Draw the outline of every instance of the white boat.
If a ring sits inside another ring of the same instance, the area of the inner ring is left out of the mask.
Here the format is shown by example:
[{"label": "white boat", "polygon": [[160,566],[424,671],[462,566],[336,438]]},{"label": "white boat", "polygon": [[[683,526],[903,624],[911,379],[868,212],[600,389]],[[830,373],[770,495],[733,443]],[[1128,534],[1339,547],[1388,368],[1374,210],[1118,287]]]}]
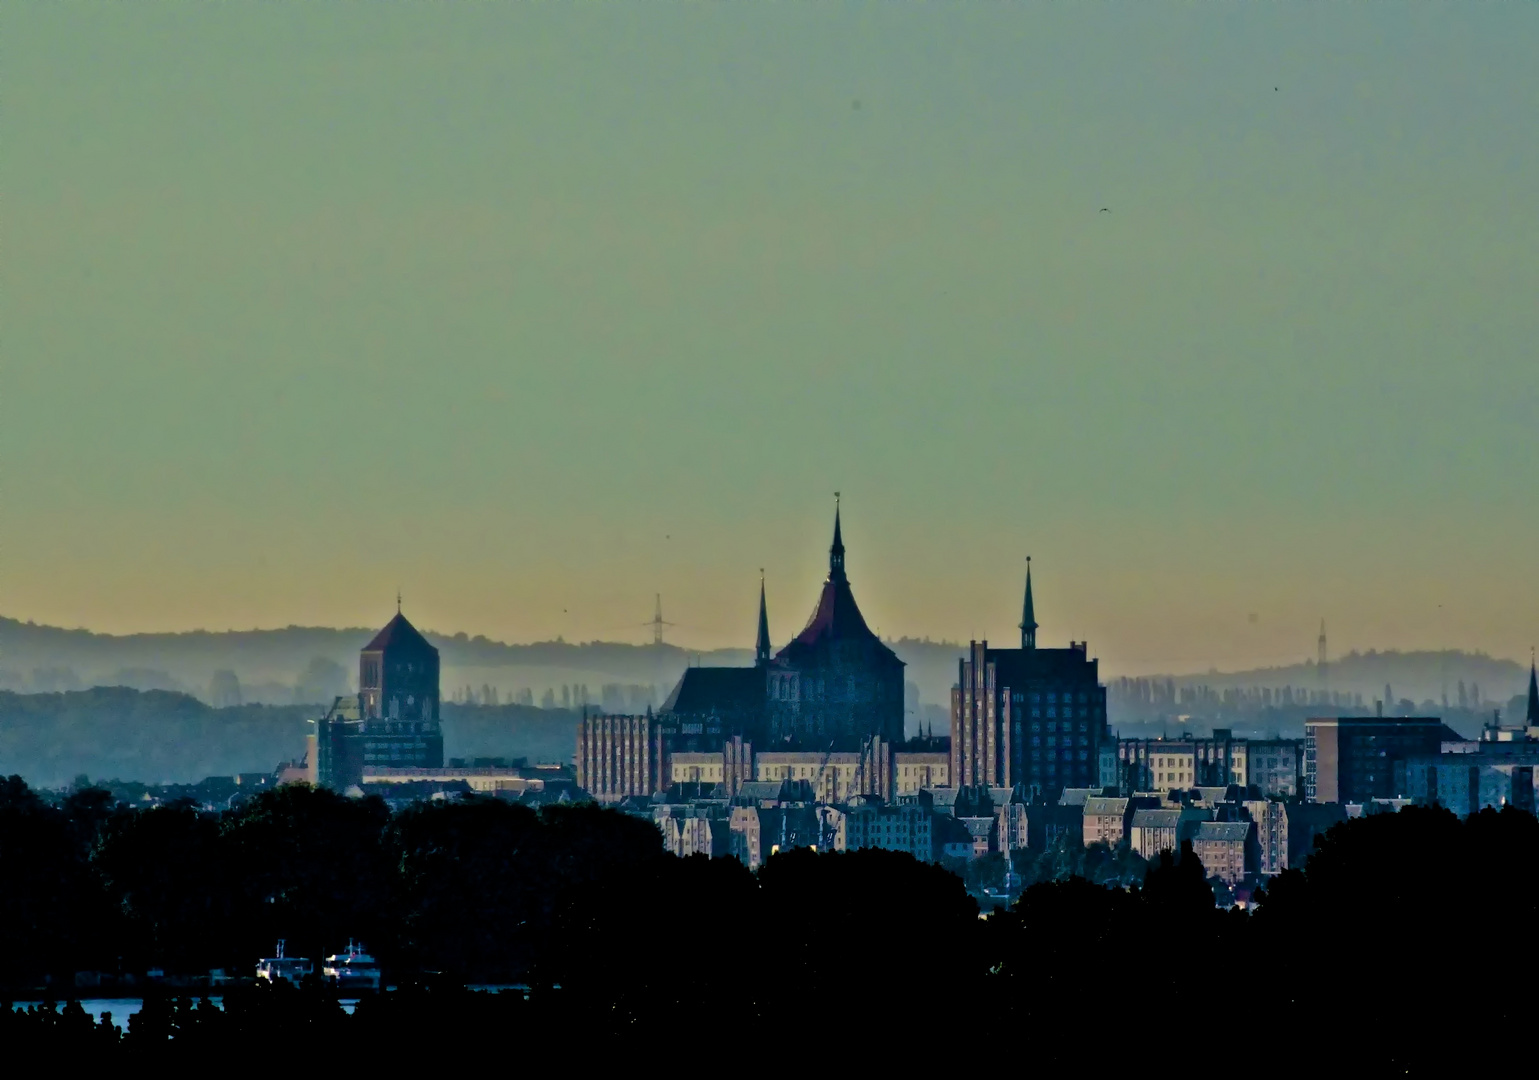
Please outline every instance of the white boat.
[{"label": "white boat", "polygon": [[381,974],[377,962],[360,946],[350,940],[345,952],[326,957],[322,969],[322,976],[341,990],[378,990],[381,983]]},{"label": "white boat", "polygon": [[281,979],[297,985],[306,976],[312,974],[314,964],[307,958],[285,957],[285,940],[279,940],[275,957],[260,959],[255,970],[257,979],[275,983]]}]

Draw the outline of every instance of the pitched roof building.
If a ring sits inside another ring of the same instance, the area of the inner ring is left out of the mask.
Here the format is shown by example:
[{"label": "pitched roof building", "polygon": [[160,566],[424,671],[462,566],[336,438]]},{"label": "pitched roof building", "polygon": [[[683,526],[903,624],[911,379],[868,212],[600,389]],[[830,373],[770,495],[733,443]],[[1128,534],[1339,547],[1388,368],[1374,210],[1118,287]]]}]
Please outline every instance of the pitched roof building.
[{"label": "pitched roof building", "polygon": [[771,741],[855,751],[875,736],[891,743],[903,740],[904,664],[869,628],[855,600],[846,572],[840,513],[837,505],[833,537],[829,555],[829,571],[814,611],[803,630],[767,663],[767,734]]},{"label": "pitched roof building", "polygon": [[894,743],[903,740],[903,663],[868,627],[854,597],[846,574],[841,515],[837,506],[828,576],[804,630],[772,656],[766,599],[762,580],[753,667],[688,669],[661,708],[663,714],[718,717],[727,733],[740,735],[762,749],[777,747],[845,751],[859,751],[875,737]]}]

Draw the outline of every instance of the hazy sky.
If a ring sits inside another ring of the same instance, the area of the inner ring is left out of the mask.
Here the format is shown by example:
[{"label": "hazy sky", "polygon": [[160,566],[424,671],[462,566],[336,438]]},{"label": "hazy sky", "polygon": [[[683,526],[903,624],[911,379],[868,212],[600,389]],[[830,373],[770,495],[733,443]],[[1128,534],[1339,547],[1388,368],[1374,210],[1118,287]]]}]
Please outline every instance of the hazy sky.
[{"label": "hazy sky", "polygon": [[801,628],[822,578],[835,489],[843,491],[850,574],[867,617],[884,635],[1012,637],[1025,554],[1033,554],[1044,642],[1086,637],[1113,673],[1287,661],[1311,654],[1322,615],[1334,648],[1463,646],[1526,659],[1539,617],[1539,4],[42,4],[16,1],[0,11],[0,614],[109,631],[382,622],[399,584],[418,625],[515,639],[645,639],[655,591],[685,645],[750,645],[759,568],[765,567],[776,643]]}]

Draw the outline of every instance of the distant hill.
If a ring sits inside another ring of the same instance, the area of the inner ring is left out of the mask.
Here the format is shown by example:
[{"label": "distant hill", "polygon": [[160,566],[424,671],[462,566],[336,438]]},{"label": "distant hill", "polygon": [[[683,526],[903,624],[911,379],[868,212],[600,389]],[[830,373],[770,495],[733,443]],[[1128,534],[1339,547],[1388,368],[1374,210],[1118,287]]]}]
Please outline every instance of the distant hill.
[{"label": "distant hill", "polygon": [[[212,704],[217,699],[211,689],[217,672],[234,673],[244,702],[291,705],[316,663],[340,667],[347,684],[335,690],[344,693],[355,676],[358,651],[376,632],[367,628],[286,627],[282,629],[112,635],[36,624],[0,617],[0,689],[31,693],[81,690],[93,686],[121,685],[137,689],[176,691]],[[501,701],[526,688],[538,702],[546,689],[581,683],[588,686],[596,704],[602,684],[642,685],[655,688],[654,703],[659,703],[689,665],[720,666],[752,663],[751,649],[689,650],[676,645],[552,641],[515,645],[461,633],[448,635],[425,630],[425,636],[441,651],[445,697],[465,686],[497,688]],[[888,642],[910,667],[908,675],[926,702],[947,703],[962,645],[906,638]],[[319,703],[330,694],[299,693],[300,703]]]},{"label": "distant hill", "polygon": [[[0,689],[30,694],[81,691],[97,685],[175,692],[208,704],[318,705],[354,687],[358,651],[375,632],[368,628],[289,627],[270,630],[109,635],[0,618]],[[550,690],[552,705],[579,705],[584,691],[589,702],[619,712],[659,704],[689,664],[716,666],[751,663],[750,649],[689,650],[673,645],[553,641],[514,645],[474,635],[427,632],[426,636],[441,651],[445,700],[488,700],[490,689],[498,702],[525,700],[538,705]],[[1283,687],[1361,694],[1366,704],[1382,696],[1388,683],[1395,698],[1440,704],[1445,684],[1452,707],[1462,680],[1471,699],[1477,686],[1482,700],[1504,703],[1526,686],[1525,666],[1475,652],[1354,652],[1333,661],[1323,681],[1313,663],[1233,672],[1153,676],[1145,681],[1212,688]],[[887,642],[908,666],[910,722],[942,723],[965,644],[902,637]]]},{"label": "distant hill", "polygon": [[1429,699],[1440,706],[1445,688],[1452,705],[1458,705],[1458,683],[1463,682],[1468,696],[1478,687],[1482,699],[1505,705],[1510,698],[1526,689],[1527,667],[1515,661],[1455,650],[1398,652],[1354,651],[1329,662],[1324,678],[1313,661],[1287,666],[1231,672],[1168,676],[1178,687],[1204,685],[1217,689],[1229,687],[1291,687],[1361,693],[1367,702],[1382,698],[1387,684],[1395,700],[1408,699],[1418,703]]},{"label": "distant hill", "polygon": [[[301,758],[316,707],[246,705],[215,709],[185,694],[103,686],[83,691],[28,695],[0,691],[0,775],[20,774],[35,787],[61,787],[81,774],[96,778],[162,783],[195,782],[208,776],[270,771],[281,761]],[[575,748],[576,712],[509,705],[490,707],[447,704],[442,712],[446,757],[526,757],[533,761],[569,761]]]}]

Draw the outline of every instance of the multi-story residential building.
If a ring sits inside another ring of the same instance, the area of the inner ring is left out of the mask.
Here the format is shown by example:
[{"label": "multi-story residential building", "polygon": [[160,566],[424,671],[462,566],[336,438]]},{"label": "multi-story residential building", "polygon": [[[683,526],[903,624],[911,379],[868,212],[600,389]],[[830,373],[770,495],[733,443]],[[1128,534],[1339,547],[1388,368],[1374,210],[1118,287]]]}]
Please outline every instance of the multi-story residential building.
[{"label": "multi-story residential building", "polygon": [[1257,788],[1262,798],[1273,797],[1294,798],[1302,790],[1303,756],[1303,743],[1295,739],[1277,739],[1273,740],[1249,740],[1246,749],[1246,774],[1238,783]]},{"label": "multi-story residential building", "polygon": [[[1525,736],[1516,739],[1489,737],[1478,740],[1464,740],[1442,743],[1438,754],[1412,756],[1407,759],[1405,795],[1418,804],[1443,806],[1463,816],[1484,809],[1512,806],[1534,812],[1536,805],[1536,769],[1539,765],[1539,741]],[[1487,729],[1486,736],[1507,735],[1508,731]]]},{"label": "multi-story residential building", "polygon": [[1212,736],[1199,738],[1185,735],[1177,739],[1121,739],[1117,741],[1118,785],[1122,791],[1183,791],[1198,787],[1259,786],[1263,795],[1295,795],[1298,790],[1299,771],[1288,763],[1302,761],[1302,744],[1297,740],[1254,740],[1234,737],[1229,729],[1215,729]]},{"label": "multi-story residential building", "polygon": [[894,797],[910,794],[924,788],[950,786],[950,755],[948,750],[929,750],[925,751],[897,751],[892,754],[894,783],[893,788]]},{"label": "multi-story residential building", "polygon": [[830,827],[837,829],[837,811],[804,805],[785,804],[773,806],[753,805],[732,806],[728,816],[730,853],[750,869],[756,869],[778,851],[799,848],[821,848],[826,844],[825,833]]},{"label": "multi-story residential building", "polygon": [[1396,798],[1408,790],[1407,759],[1433,757],[1440,752],[1441,743],[1465,741],[1435,717],[1343,717],[1306,720],[1304,747],[1304,798],[1317,803],[1344,803]]},{"label": "multi-story residential building", "polygon": [[996,840],[999,852],[1008,855],[1016,850],[1028,848],[1030,839],[1029,820],[1029,809],[1026,796],[1022,788],[1018,786],[1013,788],[995,787],[988,789],[989,798],[996,818]]},{"label": "multi-story residential building", "polygon": [[1192,836],[1193,852],[1199,859],[1209,877],[1217,877],[1229,885],[1239,884],[1256,867],[1254,823],[1247,821],[1202,821],[1197,823]]},{"label": "multi-story residential building", "polygon": [[722,784],[725,779],[725,767],[724,756],[720,753],[698,752],[683,752],[671,754],[669,760],[670,780],[672,784],[688,783],[693,784]]},{"label": "multi-story residential building", "polygon": [[998,821],[994,816],[987,817],[967,817],[955,819],[966,829],[971,841],[970,858],[981,858],[999,850],[997,833]]},{"label": "multi-story residential building", "polygon": [[651,714],[632,716],[585,716],[578,725],[575,760],[578,786],[602,803],[614,803],[630,797],[646,796],[666,788],[671,778],[667,770],[667,755],[660,726]]},{"label": "multi-story residential building", "polygon": [[1129,829],[1129,843],[1131,850],[1147,860],[1155,859],[1163,850],[1179,851],[1178,835],[1182,820],[1182,812],[1179,808],[1138,810],[1133,813]]},{"label": "multi-story residential building", "polygon": [[1035,851],[1051,850],[1055,848],[1076,848],[1084,846],[1084,805],[1071,805],[1032,803],[1026,809],[1028,824],[1028,847]]},{"label": "multi-story residential building", "polygon": [[1247,801],[1242,804],[1255,827],[1257,873],[1266,876],[1275,875],[1288,868],[1288,818],[1286,805],[1279,801],[1264,799]]},{"label": "multi-story residential building", "polygon": [[1181,840],[1193,838],[1197,824],[1211,820],[1211,815],[1206,811],[1194,808],[1172,807],[1168,809],[1138,809],[1132,813],[1129,831],[1129,848],[1148,861],[1157,858],[1162,851],[1180,851]]},{"label": "multi-story residential building", "polygon": [[1188,790],[1197,785],[1197,750],[1191,743],[1163,742],[1150,745],[1149,765],[1151,772],[1150,789],[1163,794],[1173,790]]},{"label": "multi-story residential building", "polygon": [[725,805],[694,804],[685,806],[665,805],[657,807],[654,812],[654,821],[663,835],[665,849],[679,857],[700,854],[715,858],[724,857],[732,853],[732,833],[730,823],[730,809]]},{"label": "multi-story residential building", "polygon": [[1029,564],[1018,649],[994,649],[985,642],[971,642],[966,659],[961,660],[951,702],[951,782],[960,785],[1014,786],[1022,783],[1032,793],[1055,795],[1060,788],[1100,783],[1100,748],[1105,737],[1105,689],[1098,682],[1098,661],[1088,657],[1088,644],[1070,641],[1068,649],[1039,649]]},{"label": "multi-story residential building", "polygon": [[905,852],[924,862],[937,861],[933,812],[918,804],[884,805],[873,802],[848,808],[842,813],[838,827],[836,847],[841,850],[857,850],[863,848],[877,848]]},{"label": "multi-story residential building", "polygon": [[1098,785],[1103,789],[1121,790],[1121,777],[1116,742],[1109,738],[1103,741],[1099,749]]},{"label": "multi-story residential building", "polygon": [[1129,808],[1131,800],[1126,798],[1091,797],[1084,802],[1082,837],[1086,846],[1098,842],[1103,843],[1115,850],[1126,840],[1130,815]]},{"label": "multi-story residential building", "polygon": [[879,737],[872,737],[861,750],[850,752],[775,751],[758,753],[753,760],[754,778],[761,781],[787,779],[806,780],[812,785],[817,801],[828,803],[842,803],[856,796],[892,797],[892,747]]}]

